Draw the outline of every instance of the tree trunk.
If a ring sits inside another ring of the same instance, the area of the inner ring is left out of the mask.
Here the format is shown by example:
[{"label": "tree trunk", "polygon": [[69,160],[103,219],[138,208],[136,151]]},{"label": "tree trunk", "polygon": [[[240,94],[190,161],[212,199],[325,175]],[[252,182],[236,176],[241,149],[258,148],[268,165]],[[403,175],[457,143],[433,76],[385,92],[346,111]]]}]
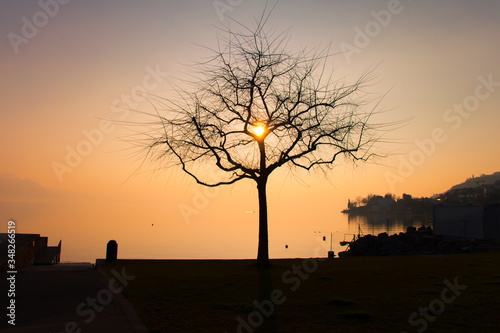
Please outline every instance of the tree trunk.
[{"label": "tree trunk", "polygon": [[258,190],[259,206],[259,239],[257,260],[257,264],[265,266],[269,264],[269,259],[268,236],[268,226],[267,207],[266,188],[267,178],[259,181],[257,185]]},{"label": "tree trunk", "polygon": [[264,141],[263,139],[258,142],[259,146],[260,156],[260,176],[257,181],[258,194],[259,202],[259,239],[257,260],[257,264],[265,266],[269,264],[268,234],[268,226],[267,203],[266,188],[268,176],[266,168],[266,157]]}]

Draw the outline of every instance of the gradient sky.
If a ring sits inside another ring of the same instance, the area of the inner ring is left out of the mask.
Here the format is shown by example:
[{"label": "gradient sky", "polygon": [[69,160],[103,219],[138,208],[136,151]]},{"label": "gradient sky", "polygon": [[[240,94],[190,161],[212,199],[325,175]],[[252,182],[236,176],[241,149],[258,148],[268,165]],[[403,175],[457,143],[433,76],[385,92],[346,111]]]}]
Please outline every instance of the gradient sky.
[{"label": "gradient sky", "polygon": [[[125,99],[146,82],[149,92],[168,97],[168,77],[181,77],[186,70],[186,64],[208,54],[200,45],[216,46],[216,29],[222,22],[212,1],[61,1],[57,8],[48,0],[50,15],[45,14],[37,1],[14,1],[0,0],[1,47],[0,52],[0,152],[0,223],[14,217],[18,223],[18,232],[42,233],[54,242],[61,238],[69,257],[78,260],[100,256],[107,240],[116,238],[125,256],[178,257],[253,257],[257,247],[257,215],[245,211],[257,211],[257,193],[253,182],[242,183],[204,196],[207,200],[196,201],[205,190],[175,169],[159,171],[147,164],[136,174],[141,161],[121,139],[130,137],[130,129],[120,125],[119,121],[141,121],[140,116],[112,106],[130,105],[139,110],[147,110],[149,104]],[[474,174],[489,174],[500,170],[498,147],[500,140],[500,1],[402,1],[396,6],[393,1],[280,1],[271,15],[268,26],[279,31],[290,29],[292,49],[331,45],[331,50],[340,53],[329,62],[339,78],[355,79],[367,67],[374,67],[377,80],[371,92],[380,96],[387,93],[382,102],[380,121],[406,120],[405,125],[387,134],[392,143],[379,146],[380,152],[390,156],[375,163],[359,165],[338,165],[328,177],[301,174],[298,180],[284,170],[272,176],[269,183],[269,205],[271,257],[285,256],[281,244],[313,230],[335,231],[331,224],[350,197],[389,193],[425,196],[443,192]],[[261,14],[266,2],[244,0],[225,14],[245,24],[251,24]],[[67,164],[68,150],[86,149],[86,155]],[[192,207],[199,213],[186,220],[179,209]],[[67,165],[67,172],[56,174],[53,165]],[[93,133],[94,142],[89,147],[84,133]],[[102,122],[105,118],[114,121],[111,125]],[[312,252],[292,252],[291,256]]]}]

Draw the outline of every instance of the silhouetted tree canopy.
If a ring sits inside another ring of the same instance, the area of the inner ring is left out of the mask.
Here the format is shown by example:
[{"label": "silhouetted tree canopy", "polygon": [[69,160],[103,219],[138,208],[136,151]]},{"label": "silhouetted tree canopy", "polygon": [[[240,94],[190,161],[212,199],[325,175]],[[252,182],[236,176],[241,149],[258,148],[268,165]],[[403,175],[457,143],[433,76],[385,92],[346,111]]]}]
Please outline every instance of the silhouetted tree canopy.
[{"label": "silhouetted tree canopy", "polygon": [[[267,17],[262,17],[252,29],[238,23],[239,33],[227,25],[218,38],[218,48],[209,50],[213,55],[206,61],[193,64],[195,74],[189,79],[175,86],[176,96],[166,97],[149,97],[161,125],[159,131],[148,132],[148,155],[154,159],[159,159],[166,165],[177,165],[200,184],[210,186],[232,184],[243,179],[256,181],[259,193],[259,218],[260,224],[258,262],[264,264],[268,263],[266,186],[269,175],[278,168],[285,166],[306,170],[331,168],[341,156],[353,161],[366,161],[372,154],[370,149],[374,141],[377,126],[369,123],[374,109],[365,109],[369,102],[364,91],[370,81],[369,70],[352,83],[333,79],[333,74],[325,71],[327,61],[331,56],[329,49],[310,51],[304,49],[294,52],[288,48],[289,34],[269,31],[265,27]],[[215,170],[217,179],[213,181]]]}]

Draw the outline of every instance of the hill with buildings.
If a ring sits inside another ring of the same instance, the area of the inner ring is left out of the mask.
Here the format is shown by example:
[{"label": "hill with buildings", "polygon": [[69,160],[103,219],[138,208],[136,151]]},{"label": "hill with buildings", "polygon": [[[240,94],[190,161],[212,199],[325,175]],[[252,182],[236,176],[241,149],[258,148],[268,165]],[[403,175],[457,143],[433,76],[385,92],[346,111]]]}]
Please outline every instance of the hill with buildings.
[{"label": "hill with buildings", "polygon": [[459,190],[469,188],[475,188],[479,187],[486,186],[500,185],[500,172],[495,172],[494,174],[488,175],[483,174],[478,177],[476,177],[473,175],[464,182],[460,184],[453,186],[449,191]]},{"label": "hill with buildings", "polygon": [[500,203],[500,172],[497,172],[490,175],[482,175],[478,177],[473,176],[462,183],[454,186],[451,189],[437,197],[444,203],[458,203],[483,204]]},{"label": "hill with buildings", "polygon": [[447,192],[430,197],[414,198],[408,194],[404,194],[399,198],[394,195],[389,193],[384,196],[371,194],[364,198],[358,197],[354,201],[348,200],[347,208],[341,212],[356,215],[364,215],[380,213],[387,214],[432,214],[433,205],[446,203],[461,204],[481,204],[500,203],[500,171],[489,175],[482,175],[478,177],[473,176],[465,181],[450,188]]},{"label": "hill with buildings", "polygon": [[341,212],[354,215],[383,214],[389,215],[414,214],[432,214],[432,206],[441,202],[437,199],[433,198],[414,198],[408,194],[403,194],[403,196],[399,198],[392,194],[386,194],[385,196],[369,194],[366,198],[359,199],[359,197],[352,203],[349,199],[347,208]]}]

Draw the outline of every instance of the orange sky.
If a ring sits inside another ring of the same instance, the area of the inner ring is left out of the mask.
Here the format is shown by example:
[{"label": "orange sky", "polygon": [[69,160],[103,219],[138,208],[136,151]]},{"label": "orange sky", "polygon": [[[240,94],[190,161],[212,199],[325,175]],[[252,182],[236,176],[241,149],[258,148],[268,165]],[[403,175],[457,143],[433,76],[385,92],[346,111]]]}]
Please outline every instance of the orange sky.
[{"label": "orange sky", "polygon": [[[185,64],[207,54],[200,45],[214,46],[220,18],[211,1],[71,2],[49,10],[51,15],[36,2],[0,1],[2,35],[0,72],[1,116],[0,139],[1,221],[16,218],[20,232],[42,233],[55,242],[62,238],[64,247],[71,258],[88,258],[88,247],[95,258],[109,239],[117,238],[123,252],[132,257],[136,251],[161,257],[252,257],[256,250],[257,214],[244,211],[258,211],[255,185],[249,182],[222,189],[212,198],[198,202],[198,212],[187,219],[181,212],[184,207],[194,207],[203,189],[177,170],[155,171],[151,165],[134,172],[141,162],[121,139],[131,134],[119,121],[140,121],[140,116],[115,106],[145,110],[149,107],[136,93],[141,90],[168,97],[168,77],[181,77],[186,70]],[[289,255],[282,252],[282,243],[309,235],[298,244],[307,248],[291,255],[313,253],[315,229],[335,232],[338,213],[350,198],[371,193],[410,193],[416,196],[427,196],[445,191],[470,176],[499,171],[500,75],[499,13],[500,3],[492,1],[457,2],[451,1],[402,1],[398,7],[390,7],[387,1],[327,2],[319,1],[293,1],[279,2],[268,24],[279,30],[291,29],[290,48],[331,44],[332,51],[345,52],[332,58],[330,64],[340,78],[354,79],[367,67],[376,66],[377,84],[372,87],[375,94],[387,94],[383,100],[381,121],[408,120],[406,125],[387,135],[394,143],[380,146],[380,151],[390,153],[388,158],[364,166],[338,165],[326,180],[323,176],[301,174],[298,182],[283,169],[269,179],[269,193],[271,257]],[[265,1],[245,1],[226,13],[247,24],[262,11]],[[34,32],[26,24],[39,24]]]}]

